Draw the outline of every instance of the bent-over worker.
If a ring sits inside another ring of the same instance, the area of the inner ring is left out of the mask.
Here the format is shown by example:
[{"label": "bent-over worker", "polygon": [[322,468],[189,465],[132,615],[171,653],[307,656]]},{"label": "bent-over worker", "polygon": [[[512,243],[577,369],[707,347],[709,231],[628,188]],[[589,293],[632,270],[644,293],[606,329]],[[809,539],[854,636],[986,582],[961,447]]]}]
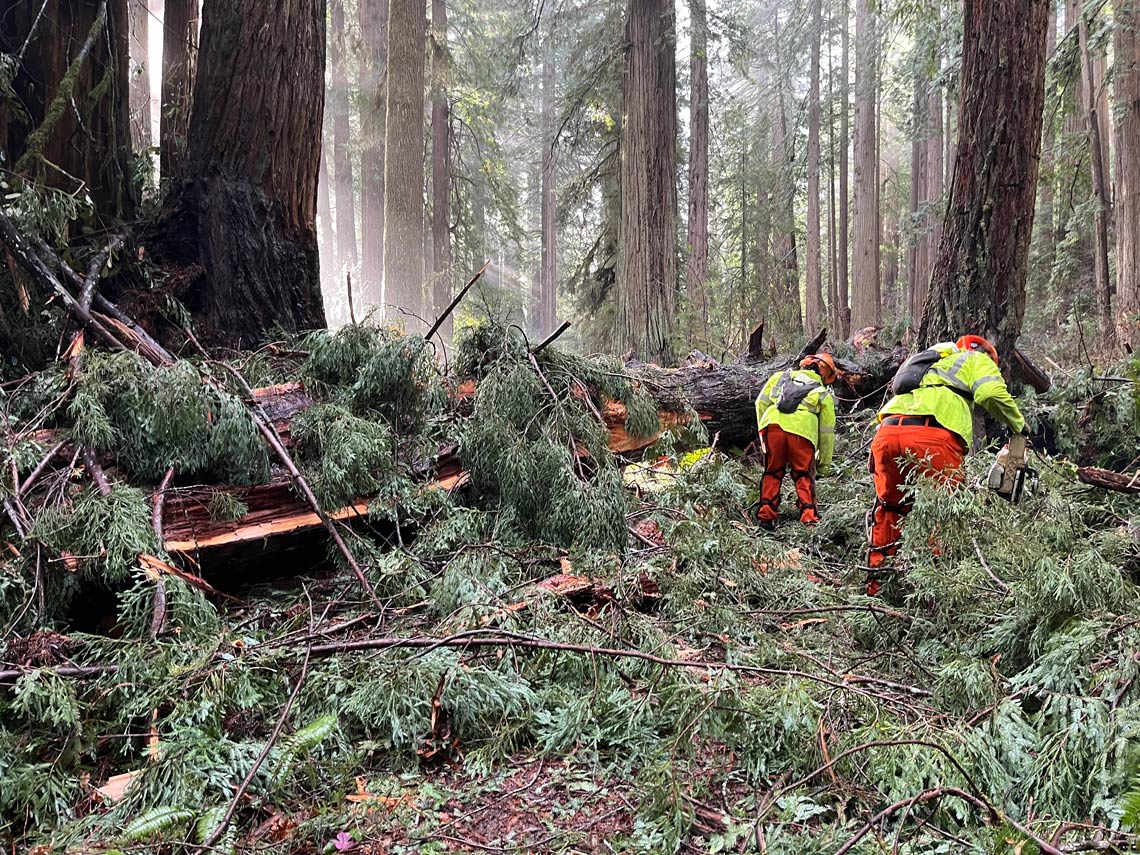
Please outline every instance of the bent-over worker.
[{"label": "bent-over worker", "polygon": [[778,515],[781,486],[786,470],[790,468],[796,491],[800,522],[812,526],[819,520],[815,491],[815,472],[825,476],[830,471],[834,449],[835,412],[834,399],[829,387],[837,377],[836,366],[831,354],[814,354],[801,359],[798,368],[777,373],[767,381],[756,401],[756,408],[761,445],[765,453],[765,470],[763,475],[758,519],[761,526],[774,529]]}]

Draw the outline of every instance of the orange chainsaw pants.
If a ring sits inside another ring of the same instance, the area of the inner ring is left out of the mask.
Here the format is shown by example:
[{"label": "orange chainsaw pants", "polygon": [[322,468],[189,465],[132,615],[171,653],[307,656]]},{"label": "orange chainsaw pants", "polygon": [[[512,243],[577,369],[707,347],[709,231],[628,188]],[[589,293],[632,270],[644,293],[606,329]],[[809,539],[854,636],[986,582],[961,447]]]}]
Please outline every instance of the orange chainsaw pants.
[{"label": "orange chainsaw pants", "polygon": [[765,451],[765,469],[761,484],[761,496],[758,516],[761,521],[774,522],[778,516],[781,488],[786,471],[790,468],[797,495],[797,502],[801,522],[812,525],[819,521],[815,501],[814,455],[815,448],[811,441],[798,435],[786,432],[776,424],[770,424],[762,430],[762,440]]},{"label": "orange chainsaw pants", "polygon": [[962,466],[966,449],[964,442],[957,434],[935,425],[902,425],[882,424],[872,441],[869,465],[874,481],[876,497],[871,513],[869,564],[873,568],[881,567],[898,549],[900,519],[912,509],[905,487],[920,477],[935,477],[947,484],[963,482]]}]

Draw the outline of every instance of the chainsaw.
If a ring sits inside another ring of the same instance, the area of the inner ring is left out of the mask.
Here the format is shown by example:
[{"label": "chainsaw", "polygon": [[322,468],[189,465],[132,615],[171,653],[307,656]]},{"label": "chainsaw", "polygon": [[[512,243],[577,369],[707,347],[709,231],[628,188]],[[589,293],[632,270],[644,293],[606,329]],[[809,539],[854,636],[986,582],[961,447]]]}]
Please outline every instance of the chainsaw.
[{"label": "chainsaw", "polygon": [[1031,494],[1036,490],[1039,480],[1039,473],[1028,465],[1026,457],[1028,442],[1025,436],[1018,434],[1012,436],[1006,446],[998,453],[997,458],[988,475],[988,487],[1001,497],[1012,503],[1018,503],[1027,490]]}]

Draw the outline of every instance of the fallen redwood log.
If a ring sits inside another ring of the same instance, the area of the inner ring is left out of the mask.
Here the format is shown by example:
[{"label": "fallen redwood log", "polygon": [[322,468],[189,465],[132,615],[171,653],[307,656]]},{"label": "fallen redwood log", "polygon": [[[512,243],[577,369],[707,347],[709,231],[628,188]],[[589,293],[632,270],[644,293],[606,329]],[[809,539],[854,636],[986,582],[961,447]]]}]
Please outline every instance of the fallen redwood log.
[{"label": "fallen redwood log", "polygon": [[1140,494],[1140,473],[1133,475],[1092,467],[1081,467],[1077,469],[1078,480],[1089,485],[1114,491]]}]

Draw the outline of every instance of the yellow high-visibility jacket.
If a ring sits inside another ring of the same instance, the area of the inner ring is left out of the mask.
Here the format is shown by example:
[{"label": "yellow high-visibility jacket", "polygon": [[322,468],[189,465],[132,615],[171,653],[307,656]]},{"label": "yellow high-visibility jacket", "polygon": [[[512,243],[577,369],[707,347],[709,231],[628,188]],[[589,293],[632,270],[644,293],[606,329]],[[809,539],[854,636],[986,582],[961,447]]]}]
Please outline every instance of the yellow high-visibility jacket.
[{"label": "yellow high-visibility jacket", "polygon": [[[756,401],[758,429],[762,431],[767,425],[775,424],[786,432],[808,439],[817,448],[817,467],[820,475],[826,475],[830,469],[834,451],[836,420],[834,398],[829,388],[822,384],[820,376],[816,372],[803,369],[794,369],[774,374],[766,383]],[[786,378],[790,381],[814,386],[794,412],[788,414],[780,412],[777,406],[781,383]]]},{"label": "yellow high-visibility jacket", "polygon": [[924,375],[918,388],[911,392],[895,396],[878,413],[879,420],[891,414],[932,416],[942,426],[960,436],[969,448],[972,442],[973,404],[978,404],[1017,434],[1025,428],[1025,420],[1007,387],[997,365],[986,353],[970,350],[959,350],[952,342],[933,345],[943,355]]}]

